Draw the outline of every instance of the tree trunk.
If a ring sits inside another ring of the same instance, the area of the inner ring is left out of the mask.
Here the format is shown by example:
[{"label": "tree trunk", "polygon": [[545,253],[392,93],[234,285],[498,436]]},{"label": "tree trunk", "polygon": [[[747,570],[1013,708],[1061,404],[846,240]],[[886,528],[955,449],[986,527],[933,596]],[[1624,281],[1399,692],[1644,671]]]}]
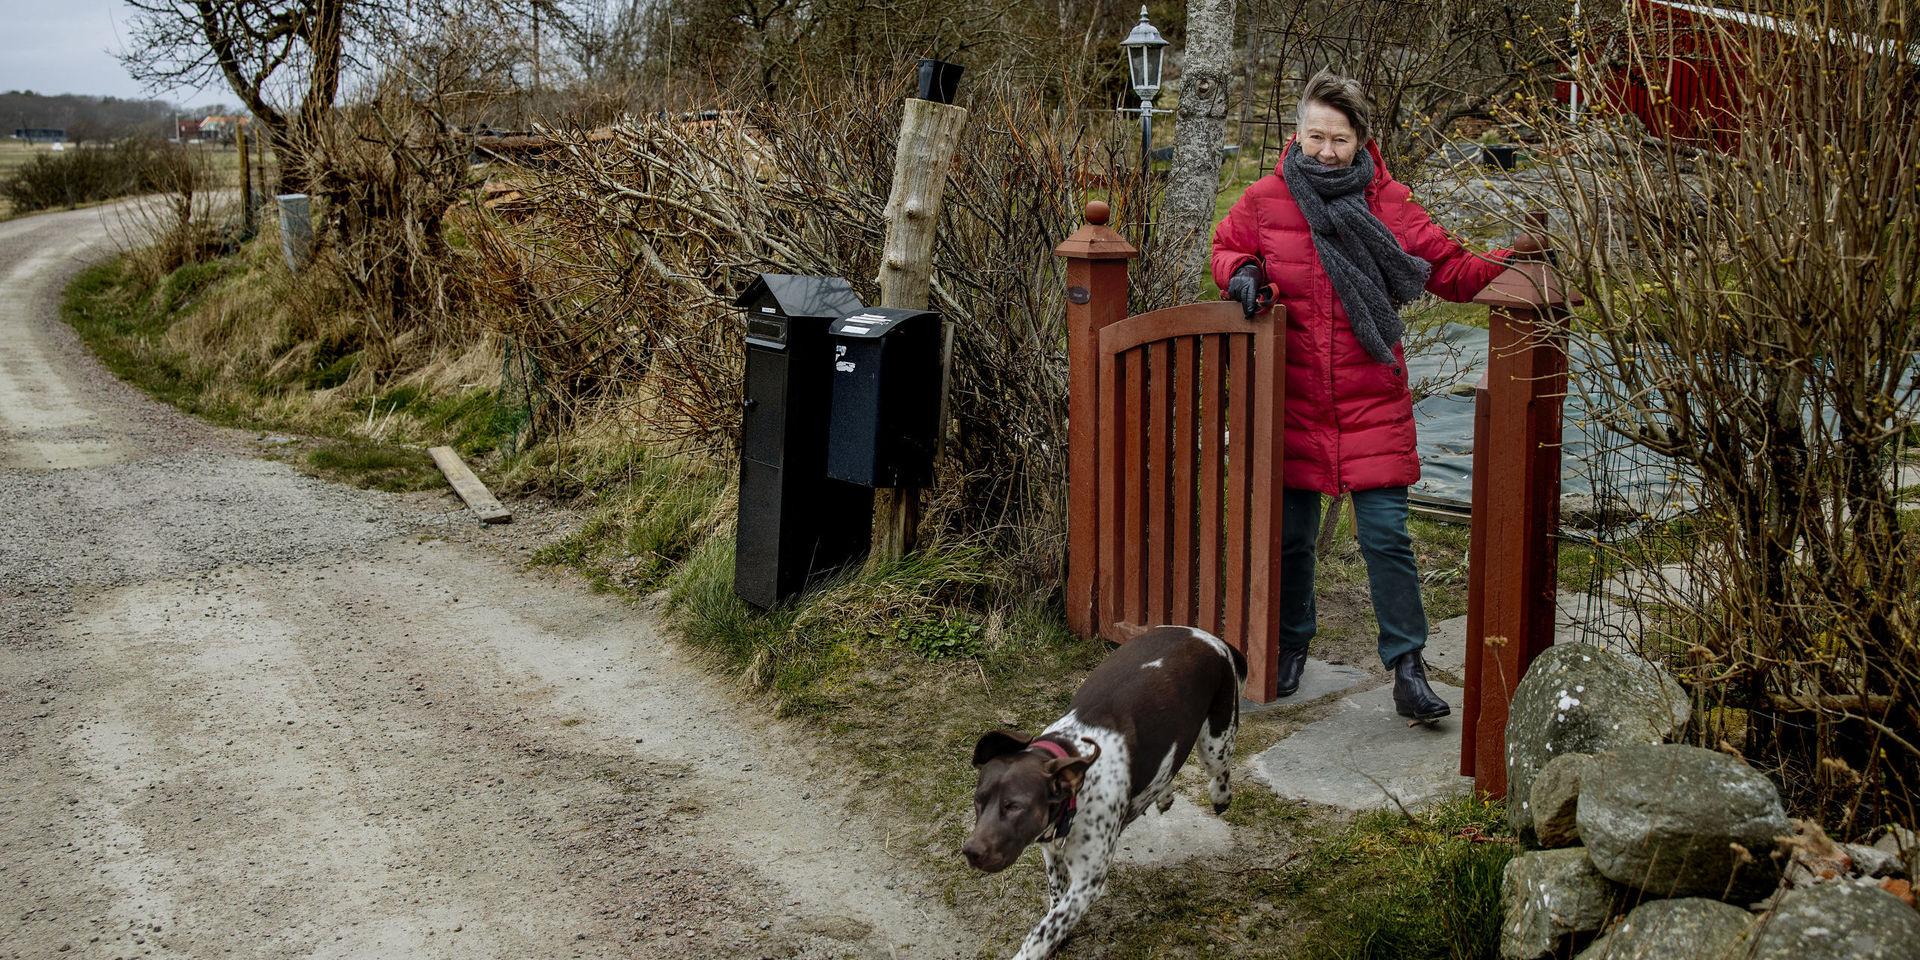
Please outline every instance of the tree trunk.
[{"label": "tree trunk", "polygon": [[1182,301],[1198,297],[1209,259],[1210,239],[1220,175],[1220,155],[1231,76],[1235,14],[1233,0],[1187,0],[1187,43],[1182,55],[1182,72],[1176,120],[1174,154],[1167,183],[1165,204],[1158,233],[1158,255],[1178,264],[1176,291]]},{"label": "tree trunk", "polygon": [[[910,98],[905,103],[890,197],[885,209],[886,229],[879,280],[882,306],[923,310],[929,305],[933,247],[947,177],[968,113],[963,107]],[[911,488],[876,489],[872,556],[876,559],[896,559],[914,550],[921,505],[919,491]],[[941,410],[945,409],[945,368],[950,358],[943,356]]]}]

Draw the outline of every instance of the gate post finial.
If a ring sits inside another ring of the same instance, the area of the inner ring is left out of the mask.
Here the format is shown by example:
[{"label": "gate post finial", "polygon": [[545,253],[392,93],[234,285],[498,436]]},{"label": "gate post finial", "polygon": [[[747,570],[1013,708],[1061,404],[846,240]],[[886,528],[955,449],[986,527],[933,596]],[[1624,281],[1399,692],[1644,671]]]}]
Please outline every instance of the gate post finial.
[{"label": "gate post finial", "polygon": [[1085,206],[1085,223],[1055,249],[1056,255],[1066,259],[1066,325],[1069,366],[1068,443],[1068,529],[1066,612],[1069,628],[1084,636],[1095,633],[1097,550],[1096,520],[1099,508],[1096,403],[1099,332],[1103,328],[1126,317],[1128,306],[1128,261],[1138,255],[1138,249],[1107,225],[1111,210],[1105,201],[1091,200]]}]

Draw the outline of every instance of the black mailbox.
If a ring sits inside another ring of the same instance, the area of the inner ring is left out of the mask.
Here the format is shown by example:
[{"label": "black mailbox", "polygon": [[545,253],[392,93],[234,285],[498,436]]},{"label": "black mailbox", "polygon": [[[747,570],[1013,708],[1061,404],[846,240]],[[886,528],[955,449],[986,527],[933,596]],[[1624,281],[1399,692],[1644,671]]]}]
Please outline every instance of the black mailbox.
[{"label": "black mailbox", "polygon": [[864,309],[848,283],[840,278],[766,274],[754,281],[735,302],[747,310],[735,588],[741,599],[766,609],[802,591],[810,580],[863,556],[871,540],[872,490],[830,478],[825,473],[834,353],[826,328],[835,319]]},{"label": "black mailbox", "polygon": [[939,314],[928,311],[874,307],[842,317],[829,327],[834,353],[831,427],[827,472],[832,478],[874,487],[924,487],[930,485],[939,426],[941,321]]}]

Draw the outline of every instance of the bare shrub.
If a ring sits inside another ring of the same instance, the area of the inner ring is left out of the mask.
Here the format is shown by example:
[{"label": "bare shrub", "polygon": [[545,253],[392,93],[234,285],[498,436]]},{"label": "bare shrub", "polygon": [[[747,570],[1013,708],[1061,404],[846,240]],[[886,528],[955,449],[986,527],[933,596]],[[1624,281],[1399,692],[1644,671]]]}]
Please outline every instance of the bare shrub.
[{"label": "bare shrub", "polygon": [[[600,131],[555,130],[540,169],[524,175],[527,218],[473,232],[508,349],[543,396],[538,422],[555,431],[598,416],[630,420],[650,438],[731,459],[738,419],[743,322],[731,299],[762,271],[846,276],[868,302],[876,302],[878,265],[903,79],[871,93],[802,85],[791,100],[698,121],[629,122]],[[1045,585],[1054,582],[1063,535],[1065,370],[1061,262],[1050,252],[1077,224],[1089,184],[1112,195],[1125,228],[1139,234],[1150,192],[1129,165],[1132,141],[1087,124],[1074,107],[1049,108],[1007,89],[977,94],[943,208],[932,289],[932,303],[957,327],[948,454],[929,523],[952,537],[990,533]],[[1171,278],[1148,263],[1137,272],[1138,306],[1159,305]]]},{"label": "bare shrub", "polygon": [[[1794,805],[1849,834],[1862,834],[1887,818],[1914,822],[1920,786],[1920,502],[1898,488],[1897,463],[1913,453],[1920,394],[1920,64],[1913,21],[1888,4],[1803,3],[1775,26],[1724,19],[1627,17],[1583,36],[1574,76],[1587,91],[1649,81],[1665,119],[1647,136],[1638,123],[1600,109],[1570,124],[1557,104],[1541,104],[1523,117],[1546,134],[1552,179],[1568,217],[1555,237],[1590,306],[1573,333],[1597,359],[1593,401],[1629,450],[1671,458],[1688,511],[1622,558],[1638,566],[1669,563],[1668,576],[1639,576],[1633,594],[1664,617],[1668,657],[1683,661],[1701,706],[1695,732],[1704,744],[1736,750],[1776,775]],[[1673,58],[1689,51],[1732,79],[1725,109],[1694,112],[1660,95]]]}]

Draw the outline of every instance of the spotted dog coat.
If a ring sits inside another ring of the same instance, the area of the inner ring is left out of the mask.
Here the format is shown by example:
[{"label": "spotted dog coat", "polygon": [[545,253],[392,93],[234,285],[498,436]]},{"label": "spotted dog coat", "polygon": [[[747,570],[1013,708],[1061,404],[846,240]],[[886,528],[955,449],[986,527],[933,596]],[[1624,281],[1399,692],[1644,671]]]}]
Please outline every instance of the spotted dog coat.
[{"label": "spotted dog coat", "polygon": [[[1048,911],[1025,939],[1013,960],[1042,960],[1052,954],[1104,890],[1109,866],[1124,828],[1152,807],[1165,814],[1174,799],[1173,779],[1197,742],[1210,782],[1210,796],[1217,814],[1231,801],[1230,765],[1246,668],[1244,658],[1218,638],[1192,627],[1157,627],[1121,646],[1087,677],[1073,699],[1070,710],[1035,739],[999,730],[982,737],[973,757],[981,777],[976,792],[976,825],[962,852],[974,866],[992,873],[1011,864],[1025,847],[1039,841],[1047,876]],[[1071,823],[1063,836],[1051,836],[1063,818]],[[1063,749],[1031,746],[1047,740]]]}]

